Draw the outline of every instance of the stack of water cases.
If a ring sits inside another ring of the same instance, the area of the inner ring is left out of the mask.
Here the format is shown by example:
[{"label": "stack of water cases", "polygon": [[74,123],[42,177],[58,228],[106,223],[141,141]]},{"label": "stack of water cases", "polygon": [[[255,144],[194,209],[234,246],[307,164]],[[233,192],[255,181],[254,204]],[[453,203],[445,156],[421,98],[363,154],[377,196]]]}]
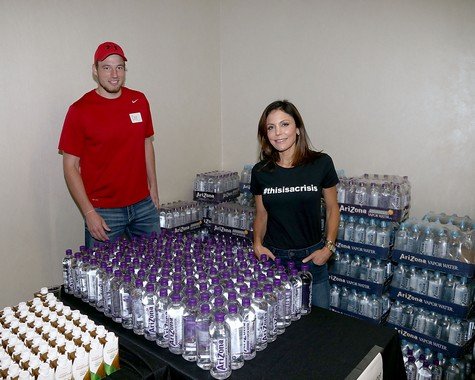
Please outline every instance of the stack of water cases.
[{"label": "stack of water cases", "polygon": [[164,230],[159,236],[153,235],[149,238],[135,238],[131,241],[121,240],[88,250],[82,247],[74,255],[69,249],[63,261],[64,287],[65,291],[89,303],[114,321],[175,354],[180,355],[186,360],[195,362],[200,368],[210,371],[211,376],[221,379],[229,377],[232,371],[241,368],[246,361],[254,358],[257,351],[261,351],[283,334],[288,326],[311,312],[311,292],[312,276],[308,269],[308,264],[302,264],[299,269],[291,264],[285,269],[278,261],[256,260],[250,240],[222,234],[210,234],[204,237],[189,232],[185,234]]},{"label": "stack of water cases", "polygon": [[[389,326],[394,326],[405,341],[403,348],[407,358],[413,355],[420,368],[428,356],[436,358],[444,370],[451,366],[449,373],[455,371],[453,365],[458,365],[461,374],[465,371],[471,372],[471,354],[473,343],[473,335],[474,321],[472,317],[474,286],[473,278],[475,269],[473,257],[474,253],[473,236],[473,221],[468,217],[449,216],[430,212],[421,220],[410,219],[400,225],[395,236],[393,259],[397,264],[394,273],[390,293],[394,300],[388,320]],[[421,360],[416,355],[414,346],[424,355]],[[465,357],[469,351],[469,360]]]},{"label": "stack of water cases", "polygon": [[[203,224],[209,233],[221,233],[233,236],[246,238],[252,240],[252,234],[255,208],[254,207],[253,197],[250,191],[250,180],[252,165],[245,165],[240,176],[237,172],[219,171],[198,174],[195,180],[194,187],[194,198],[200,202],[203,212]],[[210,190],[214,187],[214,194],[210,191],[199,191],[196,189],[205,189]]]},{"label": "stack of water cases", "polygon": [[161,205],[159,212],[160,218],[160,227],[174,232],[179,232],[194,231],[199,229],[203,226],[204,209],[203,205],[196,201],[177,201]]},{"label": "stack of water cases", "polygon": [[341,178],[337,189],[341,215],[336,244],[337,251],[330,263],[330,308],[334,311],[345,314],[379,324],[384,322],[387,317],[391,303],[388,292],[392,276],[391,250],[394,237],[394,232],[400,222],[407,217],[410,204],[410,185],[407,177],[390,175],[366,174],[360,177],[349,178]]}]

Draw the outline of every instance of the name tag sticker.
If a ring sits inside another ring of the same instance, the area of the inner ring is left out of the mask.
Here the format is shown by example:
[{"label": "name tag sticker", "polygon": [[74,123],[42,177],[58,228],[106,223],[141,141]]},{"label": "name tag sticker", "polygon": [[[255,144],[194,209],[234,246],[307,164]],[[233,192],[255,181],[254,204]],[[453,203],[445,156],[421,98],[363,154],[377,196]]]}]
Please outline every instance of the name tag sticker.
[{"label": "name tag sticker", "polygon": [[141,113],[139,112],[135,113],[133,113],[129,114],[130,118],[132,123],[139,123],[143,121],[142,118]]}]

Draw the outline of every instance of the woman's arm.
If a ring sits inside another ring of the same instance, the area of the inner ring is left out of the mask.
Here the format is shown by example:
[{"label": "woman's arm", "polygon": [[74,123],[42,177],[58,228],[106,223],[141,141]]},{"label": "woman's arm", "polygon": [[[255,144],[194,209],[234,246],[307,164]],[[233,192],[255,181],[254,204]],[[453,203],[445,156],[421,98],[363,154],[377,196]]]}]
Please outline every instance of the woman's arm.
[{"label": "woman's arm", "polygon": [[256,212],[253,227],[253,236],[254,234],[253,243],[254,251],[257,258],[259,259],[262,254],[266,254],[270,258],[274,260],[275,256],[267,248],[262,245],[264,237],[266,232],[267,226],[267,212],[263,204],[262,195],[255,195]]}]

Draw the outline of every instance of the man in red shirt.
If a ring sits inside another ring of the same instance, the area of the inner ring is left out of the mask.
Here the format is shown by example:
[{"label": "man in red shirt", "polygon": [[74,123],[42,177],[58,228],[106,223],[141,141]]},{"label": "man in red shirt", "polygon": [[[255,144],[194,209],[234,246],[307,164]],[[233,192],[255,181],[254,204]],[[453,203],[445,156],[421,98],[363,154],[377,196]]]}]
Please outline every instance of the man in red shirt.
[{"label": "man in red shirt", "polygon": [[63,167],[65,179],[69,190],[85,219],[85,245],[90,247],[97,241],[115,240],[123,235],[138,236],[160,230],[158,210],[159,200],[155,166],[155,157],[152,139],[154,133],[149,104],[143,93],[124,87],[126,72],[126,57],[121,47],[114,42],[104,42],[96,49],[92,71],[93,75],[97,82],[97,88],[90,91],[70,106],[63,127],[58,147],[63,154]]}]

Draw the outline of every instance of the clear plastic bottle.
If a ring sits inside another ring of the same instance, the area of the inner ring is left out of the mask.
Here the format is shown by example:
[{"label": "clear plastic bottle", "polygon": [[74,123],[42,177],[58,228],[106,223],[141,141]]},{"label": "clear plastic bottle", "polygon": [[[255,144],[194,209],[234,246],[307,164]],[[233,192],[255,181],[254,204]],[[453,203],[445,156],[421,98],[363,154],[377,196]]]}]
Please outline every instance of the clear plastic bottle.
[{"label": "clear plastic bottle", "polygon": [[311,312],[312,298],[312,290],[313,276],[309,270],[309,264],[304,262],[301,266],[301,271],[298,273],[302,280],[302,311],[301,315],[306,315]]},{"label": "clear plastic bottle", "polygon": [[96,289],[97,301],[95,306],[97,310],[103,312],[104,308],[104,280],[106,277],[107,273],[106,271],[107,267],[107,263],[106,261],[102,261],[98,270],[97,274]]},{"label": "clear plastic bottle", "polygon": [[277,319],[278,318],[277,314],[279,306],[279,299],[278,295],[274,289],[273,285],[267,282],[264,286],[263,292],[264,300],[267,302],[268,306],[267,314],[268,318],[267,325],[267,342],[269,343],[275,341],[279,332],[278,330]]},{"label": "clear plastic bottle", "polygon": [[375,263],[374,264],[371,269],[371,281],[378,284],[383,284],[384,282],[384,268],[381,263],[381,259],[376,259]]},{"label": "clear plastic bottle", "polygon": [[178,293],[172,293],[170,297],[170,302],[167,309],[168,343],[168,347],[170,351],[175,354],[181,355],[183,352],[183,316],[185,307],[181,301],[182,296]]},{"label": "clear plastic bottle", "polygon": [[354,203],[359,206],[365,206],[369,204],[368,199],[368,194],[365,182],[361,181],[359,181],[357,189],[356,187],[355,196],[355,201]]},{"label": "clear plastic bottle", "polygon": [[380,194],[379,189],[376,183],[375,182],[371,182],[370,186],[369,197],[369,206],[372,207],[378,207],[379,205],[379,196]]},{"label": "clear plastic bottle", "polygon": [[380,225],[378,229],[377,227],[376,234],[376,246],[386,248],[388,248],[390,244],[390,234],[389,227],[387,222],[383,220],[383,221],[380,222]]},{"label": "clear plastic bottle", "polygon": [[132,307],[131,296],[132,288],[131,279],[131,275],[126,274],[123,276],[123,280],[119,288],[120,309],[121,311],[122,326],[127,329],[133,329],[132,314]]},{"label": "clear plastic bottle", "polygon": [[348,297],[348,305],[347,310],[352,313],[357,313],[358,309],[358,298],[357,293],[355,289],[352,289],[349,296]]},{"label": "clear plastic bottle", "polygon": [[251,306],[251,301],[249,297],[243,297],[242,302],[243,307],[241,311],[241,315],[243,320],[243,355],[245,360],[249,360],[253,359],[256,355],[256,314],[254,310]]},{"label": "clear plastic bottle", "polygon": [[273,283],[273,287],[274,293],[277,299],[276,304],[275,312],[276,324],[276,331],[278,335],[283,334],[285,330],[285,301],[286,303],[285,294],[285,290],[283,286],[280,278],[274,278]]},{"label": "clear plastic bottle", "polygon": [[442,380],[443,376],[443,368],[441,367],[438,359],[433,359],[433,361],[430,369],[431,371],[431,380]]},{"label": "clear plastic bottle", "polygon": [[339,308],[340,306],[340,289],[337,284],[333,284],[330,290],[330,306],[332,307]]},{"label": "clear plastic bottle", "polygon": [[395,235],[394,249],[402,251],[406,251],[407,247],[408,231],[406,223],[402,222],[400,226]]},{"label": "clear plastic bottle", "polygon": [[435,271],[433,275],[433,276],[430,277],[428,284],[428,288],[427,295],[430,297],[437,298],[435,299],[440,299],[442,295],[443,285],[443,280],[441,276],[439,271]]},{"label": "clear plastic bottle", "polygon": [[121,302],[120,298],[119,289],[122,281],[122,274],[120,269],[114,270],[114,277],[111,281],[110,289],[111,291],[111,316],[113,321],[118,323],[122,323],[121,308]]},{"label": "clear plastic bottle", "polygon": [[355,217],[351,216],[350,216],[347,221],[345,225],[344,236],[344,240],[349,241],[354,241],[355,229]]},{"label": "clear plastic bottle", "polygon": [[365,233],[365,244],[370,245],[376,245],[376,240],[377,224],[375,219],[371,218],[369,222],[369,224],[366,228]]},{"label": "clear plastic bottle", "polygon": [[407,380],[416,380],[418,371],[415,362],[416,361],[414,357],[413,356],[409,356],[407,361],[405,365],[406,376]]},{"label": "clear plastic bottle", "polygon": [[97,303],[97,287],[98,273],[99,269],[97,259],[93,258],[90,260],[90,264],[87,270],[86,276],[87,296],[88,296],[87,301],[91,306],[95,307]]},{"label": "clear plastic bottle", "polygon": [[350,260],[350,265],[349,276],[355,278],[359,278],[361,265],[361,259],[359,255],[355,255],[351,261]]},{"label": "clear plastic bottle", "polygon": [[143,297],[145,292],[143,285],[143,280],[139,279],[136,279],[134,288],[131,293],[133,330],[134,333],[138,335],[144,335],[144,306],[142,302]]},{"label": "clear plastic bottle", "polygon": [[455,358],[451,358],[448,365],[445,370],[445,375],[444,379],[447,380],[459,380],[461,379],[461,375],[459,367],[457,365],[457,359]]},{"label": "clear plastic bottle", "polygon": [[254,297],[252,300],[251,306],[254,311],[256,315],[256,350],[260,351],[264,350],[267,346],[268,338],[268,310],[269,306],[267,302],[263,297],[263,291],[258,289],[254,292]]},{"label": "clear plastic bottle", "polygon": [[420,238],[419,245],[418,253],[422,255],[433,256],[434,254],[434,235],[432,230],[430,227],[426,227],[428,228],[425,228],[423,233]]},{"label": "clear plastic bottle", "polygon": [[90,263],[90,257],[86,256],[82,258],[82,263],[81,270],[79,278],[80,293],[80,297],[83,301],[87,302],[88,298],[87,275],[87,273],[89,269]]},{"label": "clear plastic bottle", "polygon": [[455,286],[456,284],[454,280],[454,278],[452,274],[448,274],[442,290],[442,300],[448,302],[453,302],[455,290]]},{"label": "clear plastic bottle", "polygon": [[156,303],[157,328],[156,331],[156,342],[159,347],[166,348],[168,347],[168,325],[167,312],[169,300],[168,297],[168,289],[165,287],[160,287]]},{"label": "clear plastic bottle", "polygon": [[355,225],[354,236],[354,242],[364,244],[365,242],[366,228],[367,226],[365,218],[361,217],[358,220],[357,224]]},{"label": "clear plastic bottle", "polygon": [[210,373],[213,378],[220,379],[226,379],[232,374],[231,363],[230,332],[228,327],[224,322],[225,317],[224,313],[219,312],[215,314],[215,318],[210,327],[210,346],[211,364]]},{"label": "clear plastic bottle", "polygon": [[157,297],[155,290],[155,284],[152,282],[148,282],[145,287],[145,292],[142,297],[142,302],[144,314],[143,313],[144,329],[144,336],[146,340],[152,341],[156,341],[157,337],[157,315],[156,311]]},{"label": "clear plastic bottle", "polygon": [[281,275],[281,279],[282,285],[284,289],[285,298],[284,311],[284,323],[285,327],[286,327],[290,326],[291,322],[292,310],[292,287],[290,282],[286,273],[282,273]]},{"label": "clear plastic bottle", "polygon": [[64,290],[67,294],[71,294],[73,291],[73,284],[72,267],[73,259],[74,261],[72,250],[68,248],[65,252],[65,255],[62,261],[63,278],[63,282]]},{"label": "clear plastic bottle", "polygon": [[392,324],[397,326],[401,325],[403,311],[403,307],[400,302],[399,300],[396,300],[392,306],[389,313],[388,322]]},{"label": "clear plastic bottle", "polygon": [[205,303],[200,306],[200,311],[197,315],[196,320],[196,343],[197,365],[201,368],[208,371],[211,367],[210,344],[210,336],[209,329],[211,324],[212,316],[210,312],[210,304]]},{"label": "clear plastic bottle", "polygon": [[301,318],[302,298],[302,280],[298,274],[298,270],[294,267],[290,272],[291,276],[290,277],[290,282],[292,286],[292,298],[291,319],[293,321],[299,320]]},{"label": "clear plastic bottle", "polygon": [[468,306],[469,304],[469,291],[467,285],[467,279],[466,277],[462,277],[459,283],[458,282],[455,286],[453,301],[456,304],[464,306]]},{"label": "clear plastic bottle", "polygon": [[196,320],[198,312],[197,303],[197,299],[194,297],[190,297],[187,302],[183,315],[183,351],[182,356],[185,360],[190,361],[196,361],[197,357],[197,343]]},{"label": "clear plastic bottle", "polygon": [[243,321],[242,316],[238,313],[238,309],[237,304],[231,304],[228,308],[229,312],[225,317],[225,323],[228,327],[230,334],[231,365],[231,369],[234,370],[241,368],[244,364],[243,347]]}]

